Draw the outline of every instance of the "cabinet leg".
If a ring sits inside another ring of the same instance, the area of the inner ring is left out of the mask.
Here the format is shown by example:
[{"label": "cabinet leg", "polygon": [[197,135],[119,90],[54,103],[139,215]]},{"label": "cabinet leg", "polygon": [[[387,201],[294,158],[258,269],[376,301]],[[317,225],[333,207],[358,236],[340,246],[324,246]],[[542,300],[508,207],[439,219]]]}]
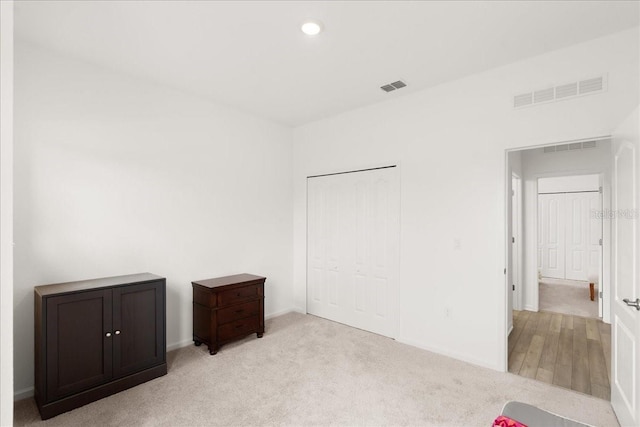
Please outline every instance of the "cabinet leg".
[{"label": "cabinet leg", "polygon": [[194,340],[194,343],[196,347],[201,346],[202,342],[198,341],[199,340]]},{"label": "cabinet leg", "polygon": [[218,349],[213,347],[209,347],[209,351],[210,355],[213,355],[217,354],[218,350]]},{"label": "cabinet leg", "polygon": [[257,334],[257,338],[262,338],[263,336],[263,332],[258,332]]}]

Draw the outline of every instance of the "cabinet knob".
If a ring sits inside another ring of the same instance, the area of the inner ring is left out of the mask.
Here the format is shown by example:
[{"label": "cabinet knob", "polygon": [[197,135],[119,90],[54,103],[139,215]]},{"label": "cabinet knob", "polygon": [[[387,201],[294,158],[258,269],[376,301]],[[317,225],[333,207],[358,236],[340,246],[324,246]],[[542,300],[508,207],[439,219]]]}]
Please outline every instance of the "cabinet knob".
[{"label": "cabinet knob", "polygon": [[116,330],[115,333],[115,335],[118,335],[122,332],[120,330]]},{"label": "cabinet knob", "polygon": [[104,335],[107,337],[111,337],[112,334],[109,332],[108,332]]}]

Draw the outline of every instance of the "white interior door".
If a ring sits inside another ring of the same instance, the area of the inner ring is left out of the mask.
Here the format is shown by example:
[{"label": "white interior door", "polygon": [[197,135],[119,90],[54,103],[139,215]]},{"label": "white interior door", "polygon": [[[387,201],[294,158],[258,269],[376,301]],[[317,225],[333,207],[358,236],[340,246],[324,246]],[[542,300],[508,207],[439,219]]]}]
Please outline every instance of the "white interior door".
[{"label": "white interior door", "polygon": [[538,220],[539,246],[539,266],[542,276],[552,278],[565,278],[565,239],[564,235],[565,221],[565,215],[564,194],[540,194],[538,197],[539,215]]},{"label": "white interior door", "polygon": [[601,219],[591,214],[592,212],[601,209],[600,192],[586,192],[582,193],[564,193],[565,199],[564,204],[566,209],[565,224],[565,247],[566,251],[565,260],[565,279],[586,281],[592,275],[597,275],[599,270],[599,258],[600,240],[602,236]]},{"label": "white interior door", "polygon": [[399,184],[396,167],[308,178],[308,240],[307,309],[308,313],[394,338],[396,331],[398,306],[399,230]]},{"label": "white interior door", "polygon": [[637,182],[638,146],[637,121],[631,138],[614,138],[614,154],[612,208],[613,215],[612,222],[613,257],[612,276],[612,346],[611,403],[622,426],[640,426],[640,311],[627,305],[624,300],[637,302],[640,297],[640,286],[637,273],[638,265],[638,226],[638,186]]}]

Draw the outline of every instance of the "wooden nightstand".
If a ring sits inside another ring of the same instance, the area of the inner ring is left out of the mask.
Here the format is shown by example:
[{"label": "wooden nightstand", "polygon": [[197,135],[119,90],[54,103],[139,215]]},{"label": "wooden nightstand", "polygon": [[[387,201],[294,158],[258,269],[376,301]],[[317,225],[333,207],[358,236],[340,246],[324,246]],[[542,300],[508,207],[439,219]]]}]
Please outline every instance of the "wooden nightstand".
[{"label": "wooden nightstand", "polygon": [[195,345],[199,346],[203,343],[207,344],[211,355],[216,354],[221,345],[244,337],[252,333],[256,333],[258,338],[262,338],[264,331],[264,285],[266,278],[249,274],[240,274],[229,276],[192,282],[193,292],[193,338]]}]

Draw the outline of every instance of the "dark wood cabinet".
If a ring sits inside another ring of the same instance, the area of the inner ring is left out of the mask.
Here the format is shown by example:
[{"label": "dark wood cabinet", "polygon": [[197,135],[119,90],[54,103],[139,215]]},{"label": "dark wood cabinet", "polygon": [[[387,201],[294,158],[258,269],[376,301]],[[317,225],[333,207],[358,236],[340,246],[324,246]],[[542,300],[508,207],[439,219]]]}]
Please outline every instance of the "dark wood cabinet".
[{"label": "dark wood cabinet", "polygon": [[42,286],[35,287],[35,398],[43,420],[160,376],[166,374],[166,328],[165,313],[166,279],[148,273]]},{"label": "dark wood cabinet", "polygon": [[207,344],[211,355],[216,354],[222,344],[241,338],[252,333],[256,333],[258,338],[262,338],[264,331],[264,289],[265,277],[248,274],[235,275],[192,282],[193,292],[193,339],[196,346]]}]

